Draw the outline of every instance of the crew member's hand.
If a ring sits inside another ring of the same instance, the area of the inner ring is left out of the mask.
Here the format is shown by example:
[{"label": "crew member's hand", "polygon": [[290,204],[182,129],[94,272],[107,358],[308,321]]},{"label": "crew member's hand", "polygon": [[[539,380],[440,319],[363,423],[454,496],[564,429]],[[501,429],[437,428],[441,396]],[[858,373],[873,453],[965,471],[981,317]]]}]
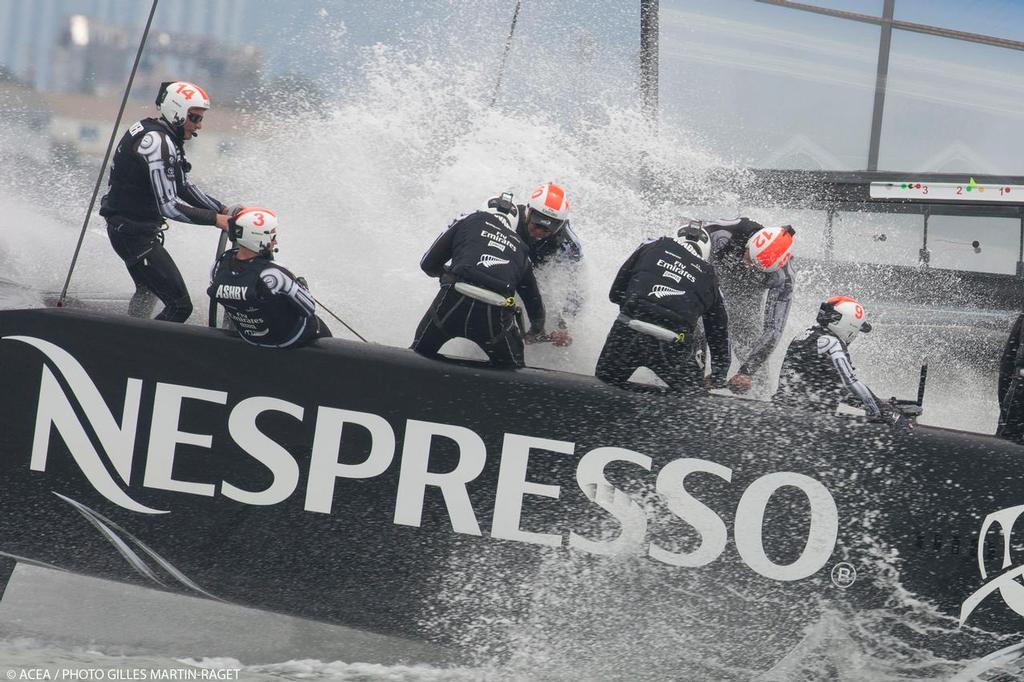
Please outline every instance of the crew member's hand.
[{"label": "crew member's hand", "polygon": [[223,214],[233,218],[237,217],[239,213],[245,210],[245,206],[241,204],[233,204],[233,205],[225,207]]},{"label": "crew member's hand", "polygon": [[543,342],[547,340],[546,336],[541,332],[536,333],[532,332],[527,332],[523,337],[524,344],[529,345],[540,342]]},{"label": "crew member's hand", "polygon": [[566,347],[572,344],[573,340],[568,330],[562,329],[552,331],[548,334],[548,338],[555,347]]},{"label": "crew member's hand", "polygon": [[228,227],[229,216],[225,214],[217,214],[216,219],[216,227],[223,231],[227,231]]},{"label": "crew member's hand", "polygon": [[741,394],[747,393],[752,387],[752,376],[739,372],[727,381],[727,386],[732,393]]}]

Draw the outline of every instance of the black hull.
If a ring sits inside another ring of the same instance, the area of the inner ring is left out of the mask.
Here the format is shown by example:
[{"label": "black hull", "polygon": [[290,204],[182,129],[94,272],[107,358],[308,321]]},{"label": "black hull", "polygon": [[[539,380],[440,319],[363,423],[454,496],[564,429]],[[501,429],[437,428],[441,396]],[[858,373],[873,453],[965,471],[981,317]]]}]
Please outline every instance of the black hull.
[{"label": "black hull", "polygon": [[[220,331],[63,310],[0,311],[0,365],[5,389],[0,395],[0,553],[89,575],[132,582],[389,634],[464,645],[557,610],[561,630],[608,621],[644,631],[684,625],[696,609],[715,615],[689,627],[711,633],[742,668],[764,669],[796,643],[821,611],[897,608],[899,586],[934,608],[945,628],[919,644],[948,659],[988,655],[1024,630],[1016,586],[989,582],[1014,572],[1023,560],[1013,542],[1007,568],[1000,523],[991,523],[979,564],[978,535],[989,515],[1024,504],[1024,449],[991,437],[924,427],[903,437],[855,420],[782,412],[759,402],[621,392],[587,377],[540,370],[496,371],[473,364],[429,361],[409,351],[331,339],[316,348],[285,352],[258,350]],[[1011,510],[998,519],[1009,534],[1015,517]],[[1005,587],[976,597],[985,584]]]}]

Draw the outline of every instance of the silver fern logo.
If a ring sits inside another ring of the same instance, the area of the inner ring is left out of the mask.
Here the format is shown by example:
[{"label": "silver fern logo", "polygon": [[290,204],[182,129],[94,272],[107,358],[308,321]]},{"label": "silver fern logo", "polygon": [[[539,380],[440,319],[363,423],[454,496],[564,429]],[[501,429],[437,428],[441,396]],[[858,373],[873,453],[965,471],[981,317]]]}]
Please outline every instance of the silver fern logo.
[{"label": "silver fern logo", "polygon": [[[83,504],[59,493],[52,493],[73,507],[109,542],[134,570],[144,577],[164,588],[168,588],[169,578],[181,585],[208,598],[219,601],[224,601],[202,588],[169,561],[129,532],[108,518]],[[156,568],[148,562],[156,563]]]},{"label": "silver fern logo", "polygon": [[682,290],[678,290],[664,285],[655,285],[652,289],[649,295],[654,296],[659,299],[669,296],[675,296],[684,295],[686,292]]},{"label": "silver fern logo", "polygon": [[489,254],[482,254],[477,265],[481,265],[487,268],[498,265],[508,264],[511,261]]},{"label": "silver fern logo", "polygon": [[[984,519],[978,539],[977,558],[981,578],[987,581],[982,587],[964,601],[961,608],[960,624],[963,625],[972,612],[989,596],[998,591],[1008,607],[1018,614],[1024,617],[1024,583],[1020,582],[1024,574],[1024,565],[1015,566],[1011,552],[1014,525],[1024,513],[1024,504],[992,512]],[[984,555],[986,535],[993,525],[998,526],[1003,539],[1002,573],[990,577],[986,568]]]}]

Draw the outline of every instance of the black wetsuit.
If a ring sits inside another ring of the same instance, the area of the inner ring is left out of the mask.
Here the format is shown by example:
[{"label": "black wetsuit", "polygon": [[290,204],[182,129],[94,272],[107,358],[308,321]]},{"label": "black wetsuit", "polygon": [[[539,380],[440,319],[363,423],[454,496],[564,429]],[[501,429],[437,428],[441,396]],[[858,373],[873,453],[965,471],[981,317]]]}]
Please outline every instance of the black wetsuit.
[{"label": "black wetsuit", "polygon": [[237,249],[224,252],[215,264],[211,274],[211,284],[207,291],[210,297],[224,308],[242,339],[254,345],[269,348],[290,348],[302,346],[314,339],[331,336],[330,330],[315,313],[315,302],[303,282],[286,269],[263,257],[246,260],[236,260]]},{"label": "black wetsuit", "polygon": [[[672,389],[703,387],[703,367],[694,360],[695,351],[705,343],[696,335],[698,322],[702,319],[711,353],[713,383],[718,386],[725,380],[731,359],[727,313],[714,266],[695,255],[693,246],[681,244],[673,238],[663,237],[640,246],[620,268],[609,293],[610,300],[620,306],[620,316],[612,326],[598,361],[595,374],[599,380],[624,387],[635,370],[642,366],[649,368]],[[650,323],[685,336],[683,341],[668,342],[628,326],[629,319]]]},{"label": "black wetsuit", "polygon": [[190,166],[185,159],[180,136],[161,119],[149,118],[134,123],[121,139],[114,154],[109,177],[109,191],[101,200],[100,214],[106,219],[109,238],[114,249],[124,261],[137,289],[129,308],[129,314],[147,317],[152,304],[149,292],[156,295],[166,306],[156,319],[178,322],[186,322],[193,308],[187,288],[175,263],[163,246],[162,229],[164,219],[196,224],[215,225],[218,212],[224,211],[224,204],[200,191],[187,177]]},{"label": "black wetsuit", "polygon": [[778,390],[771,400],[779,405],[834,415],[841,402],[864,409],[870,418],[882,418],[884,409],[888,414],[887,404],[877,398],[856,376],[847,347],[839,338],[820,326],[813,326],[792,341],[787,350],[781,370]]},{"label": "black wetsuit", "polygon": [[996,436],[1024,444],[1024,375],[1024,344],[1021,337],[1024,333],[1024,314],[1020,314],[1017,318],[1010,332],[1001,358],[998,388],[998,395],[1000,406],[1000,414]]},{"label": "black wetsuit", "polygon": [[782,338],[792,302],[795,283],[795,275],[791,261],[778,271],[766,273],[743,263],[743,258],[748,240],[764,226],[746,218],[726,221],[706,221],[702,224],[711,237],[713,260],[719,271],[723,290],[730,310],[731,334],[734,348],[740,356],[740,373],[752,375],[762,368]]},{"label": "black wetsuit", "polygon": [[492,305],[459,292],[454,288],[455,282],[464,282],[507,298],[520,294],[530,318],[532,334],[544,330],[545,311],[523,240],[499,217],[488,211],[478,211],[456,219],[423,256],[420,266],[428,276],[441,278],[441,287],[431,306],[418,325],[412,347],[418,353],[433,357],[448,340],[458,337],[470,339],[481,347],[496,367],[524,367],[523,339],[512,307]]},{"label": "black wetsuit", "polygon": [[[539,280],[544,281],[551,279],[551,285],[557,285],[560,289],[564,288],[564,295],[559,297],[563,302],[556,325],[562,329],[568,328],[568,318],[575,317],[582,306],[583,296],[580,280],[581,267],[583,255],[581,241],[571,228],[570,221],[566,220],[562,228],[556,234],[543,239],[531,240],[527,227],[528,206],[519,205],[517,232],[522,240],[527,244],[530,260]],[[545,276],[542,271],[552,269],[549,276]]]}]

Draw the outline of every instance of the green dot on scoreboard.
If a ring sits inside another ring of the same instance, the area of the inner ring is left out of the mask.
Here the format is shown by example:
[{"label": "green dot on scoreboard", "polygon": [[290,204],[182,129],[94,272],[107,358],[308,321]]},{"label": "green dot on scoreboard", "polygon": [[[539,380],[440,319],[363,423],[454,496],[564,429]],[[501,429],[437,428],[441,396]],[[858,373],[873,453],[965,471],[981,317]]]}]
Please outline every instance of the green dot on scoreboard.
[{"label": "green dot on scoreboard", "polygon": [[901,189],[907,189],[907,185],[908,184],[905,183],[901,184]]}]

